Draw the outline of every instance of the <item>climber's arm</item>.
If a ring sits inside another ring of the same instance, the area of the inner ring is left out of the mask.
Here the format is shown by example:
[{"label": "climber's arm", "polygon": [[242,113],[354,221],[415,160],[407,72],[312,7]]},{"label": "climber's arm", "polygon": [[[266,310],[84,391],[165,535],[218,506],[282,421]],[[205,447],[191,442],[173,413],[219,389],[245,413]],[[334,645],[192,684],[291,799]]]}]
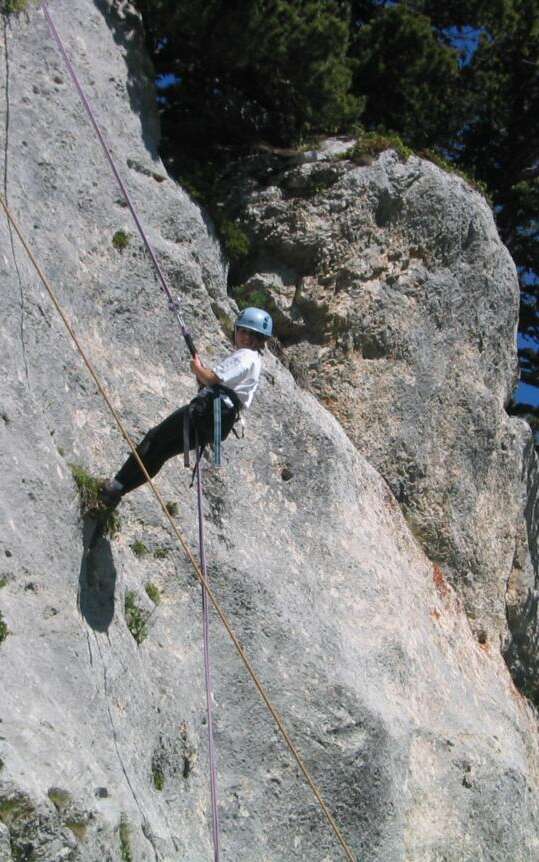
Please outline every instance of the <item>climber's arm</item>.
[{"label": "climber's arm", "polygon": [[195,375],[198,382],[205,386],[212,386],[221,383],[219,377],[211,370],[203,366],[197,353],[191,361],[191,370]]}]

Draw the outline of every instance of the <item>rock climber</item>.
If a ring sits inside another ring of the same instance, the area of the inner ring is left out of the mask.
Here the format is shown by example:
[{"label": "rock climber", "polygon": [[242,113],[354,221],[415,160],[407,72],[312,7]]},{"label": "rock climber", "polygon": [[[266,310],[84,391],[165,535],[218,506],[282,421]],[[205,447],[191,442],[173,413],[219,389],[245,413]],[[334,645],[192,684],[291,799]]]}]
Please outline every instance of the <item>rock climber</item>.
[{"label": "rock climber", "polygon": [[[261,357],[267,340],[272,334],[272,318],[267,312],[258,308],[250,307],[243,310],[235,320],[234,335],[235,351],[211,369],[203,365],[197,353],[191,361],[191,369],[201,387],[196,397],[190,403],[179,408],[147,433],[136,450],[151,478],[155,476],[166,461],[184,451],[187,436],[189,450],[207,445],[213,438],[213,402],[215,398],[221,398],[221,440],[226,439],[242,410],[250,407],[258,385],[261,368]],[[101,502],[108,507],[115,507],[123,496],[147,481],[134,455],[131,453],[115,477],[104,482],[101,491]]]}]

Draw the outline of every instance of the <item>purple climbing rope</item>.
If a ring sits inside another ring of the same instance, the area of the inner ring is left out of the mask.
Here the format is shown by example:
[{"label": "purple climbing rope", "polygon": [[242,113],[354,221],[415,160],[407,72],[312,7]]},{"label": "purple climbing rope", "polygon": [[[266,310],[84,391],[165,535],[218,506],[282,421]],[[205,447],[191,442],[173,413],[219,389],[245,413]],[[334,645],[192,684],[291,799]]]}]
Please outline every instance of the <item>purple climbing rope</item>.
[{"label": "purple climbing rope", "polygon": [[84,91],[58,31],[53,21],[48,8],[47,0],[43,0],[41,7],[47,21],[52,36],[63,58],[69,73],[94,129],[118,184],[155,268],[163,290],[168,300],[170,308],[175,314],[190,353],[194,357],[196,350],[190,333],[184,322],[178,300],[174,299],[166,280],[165,276],[133,204],[127,189],[118,171],[110,149],[104,138],[88,99]]},{"label": "purple climbing rope", "polygon": [[[104,151],[107,159],[156,270],[163,290],[168,300],[170,308],[176,315],[183,336],[192,357],[196,352],[192,337],[183,320],[179,303],[172,295],[161,267],[123,181],[118,171],[109,147],[105,140],[92,109],[50,14],[46,0],[41,5],[51,33],[63,58],[69,73]],[[207,596],[203,586],[202,593],[204,664],[207,710],[212,818],[212,832],[214,852],[214,862],[220,862],[220,847],[217,790],[217,775],[213,728],[211,672],[209,648],[209,621]],[[197,486],[200,554],[200,563],[203,576],[207,579],[207,571],[205,554],[202,500],[202,473],[200,461],[202,450],[197,446]]]},{"label": "purple climbing rope", "polygon": [[[214,862],[219,862],[220,857],[218,800],[217,789],[217,779],[216,756],[214,743],[213,724],[211,670],[209,646],[209,624],[208,603],[205,588],[202,587],[203,634],[205,681],[206,687],[208,738],[212,816],[212,830],[214,853]],[[205,552],[203,511],[202,504],[203,498],[202,475],[202,466],[201,461],[203,449],[197,445],[197,460],[196,464],[200,561],[200,565],[205,581],[208,580]]]}]

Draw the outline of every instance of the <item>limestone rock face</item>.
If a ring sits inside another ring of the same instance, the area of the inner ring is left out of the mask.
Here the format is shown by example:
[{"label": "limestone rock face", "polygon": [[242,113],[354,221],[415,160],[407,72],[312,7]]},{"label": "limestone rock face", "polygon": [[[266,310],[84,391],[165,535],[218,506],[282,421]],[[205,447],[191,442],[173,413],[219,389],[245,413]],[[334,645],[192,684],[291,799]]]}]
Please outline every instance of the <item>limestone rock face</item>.
[{"label": "limestone rock face", "polygon": [[[529,427],[504,411],[518,375],[515,342],[519,295],[514,263],[497,235],[491,212],[483,198],[460,179],[415,156],[405,160],[390,151],[375,159],[359,159],[353,141],[328,141],[318,154],[308,152],[299,164],[255,158],[238,179],[238,190],[230,199],[251,242],[252,254],[235,275],[236,293],[246,299],[268,297],[275,313],[287,363],[297,379],[335,414],[354,444],[388,481],[418,541],[458,590],[478,638],[508,645],[512,663],[521,647],[533,654],[537,631],[536,598],[536,527],[525,514],[528,496],[523,473],[534,459]],[[521,640],[519,648],[507,628],[506,590],[513,571],[510,624]],[[518,678],[536,692],[537,668],[526,671],[522,662]]]},{"label": "limestone rock face", "polygon": [[[458,593],[421,549],[388,485],[320,401],[300,388],[283,364],[270,354],[244,439],[227,441],[223,469],[205,468],[207,541],[210,581],[359,861],[374,862],[533,862],[539,853],[539,762],[535,711],[516,689],[495,641],[477,642]],[[211,858],[199,585],[148,490],[138,490],[123,501],[118,535],[90,542],[90,522],[81,520],[71,464],[105,476],[118,468],[126,448],[12,230],[0,219],[1,334],[5,369],[0,384],[0,610],[8,631],[0,644],[0,859],[87,862],[202,862]],[[132,435],[138,436],[195,393],[186,351],[55,49],[39,10],[5,25],[0,70],[4,194]],[[227,262],[199,209],[167,176],[156,154],[158,129],[151,99],[151,72],[142,51],[138,21],[126,2],[57,1],[50,5],[147,229],[208,363],[228,349],[222,326],[237,310],[226,293]],[[223,859],[250,862],[333,862],[343,857],[214,614],[211,620]],[[523,428],[500,418],[514,363],[509,346],[515,320],[499,298],[499,349],[485,327],[483,350],[493,360],[488,369],[491,402],[477,380],[485,411],[491,408],[509,465],[525,437]],[[196,543],[195,499],[187,471],[170,461],[157,482],[190,543]],[[327,336],[316,336],[317,290],[313,288],[304,323],[282,307],[298,350],[310,325],[323,359]],[[514,537],[517,504],[501,484],[497,520]],[[513,584],[518,608],[522,578],[530,578],[524,529]],[[424,335],[422,350],[436,355],[436,327]],[[405,170],[391,155],[373,173]],[[307,231],[296,258],[308,262],[312,242]],[[462,404],[462,436],[470,435],[468,402]],[[352,347],[348,361],[386,363],[383,357],[366,360]],[[489,461],[491,450],[477,437],[477,457]],[[416,395],[417,439],[426,428]],[[497,567],[486,603],[490,609],[500,575]],[[467,352],[455,326],[455,358]],[[491,266],[512,267],[501,249]],[[508,465],[500,481],[519,486]],[[431,194],[444,177],[431,171]],[[289,287],[283,264],[283,297]],[[426,240],[422,255],[435,254]]]}]

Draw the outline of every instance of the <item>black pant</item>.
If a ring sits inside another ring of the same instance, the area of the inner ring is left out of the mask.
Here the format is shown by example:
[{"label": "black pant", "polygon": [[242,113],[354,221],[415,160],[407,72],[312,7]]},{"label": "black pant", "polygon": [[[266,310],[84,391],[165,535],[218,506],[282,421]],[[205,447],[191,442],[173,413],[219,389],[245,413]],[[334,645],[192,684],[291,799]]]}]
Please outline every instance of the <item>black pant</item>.
[{"label": "black pant", "polygon": [[[203,447],[213,440],[212,404],[209,402],[207,411],[192,411],[191,405],[185,405],[174,412],[147,433],[137,448],[137,452],[150,476],[154,477],[166,461],[175,456],[184,452],[184,416],[188,411],[189,421],[189,433],[188,446],[190,450],[195,449],[198,435],[198,445]],[[114,478],[123,485],[124,493],[128,493],[146,482],[146,478],[132,452]],[[221,440],[226,439],[232,429],[236,416],[235,410],[221,401],[222,413],[222,427]]]}]

